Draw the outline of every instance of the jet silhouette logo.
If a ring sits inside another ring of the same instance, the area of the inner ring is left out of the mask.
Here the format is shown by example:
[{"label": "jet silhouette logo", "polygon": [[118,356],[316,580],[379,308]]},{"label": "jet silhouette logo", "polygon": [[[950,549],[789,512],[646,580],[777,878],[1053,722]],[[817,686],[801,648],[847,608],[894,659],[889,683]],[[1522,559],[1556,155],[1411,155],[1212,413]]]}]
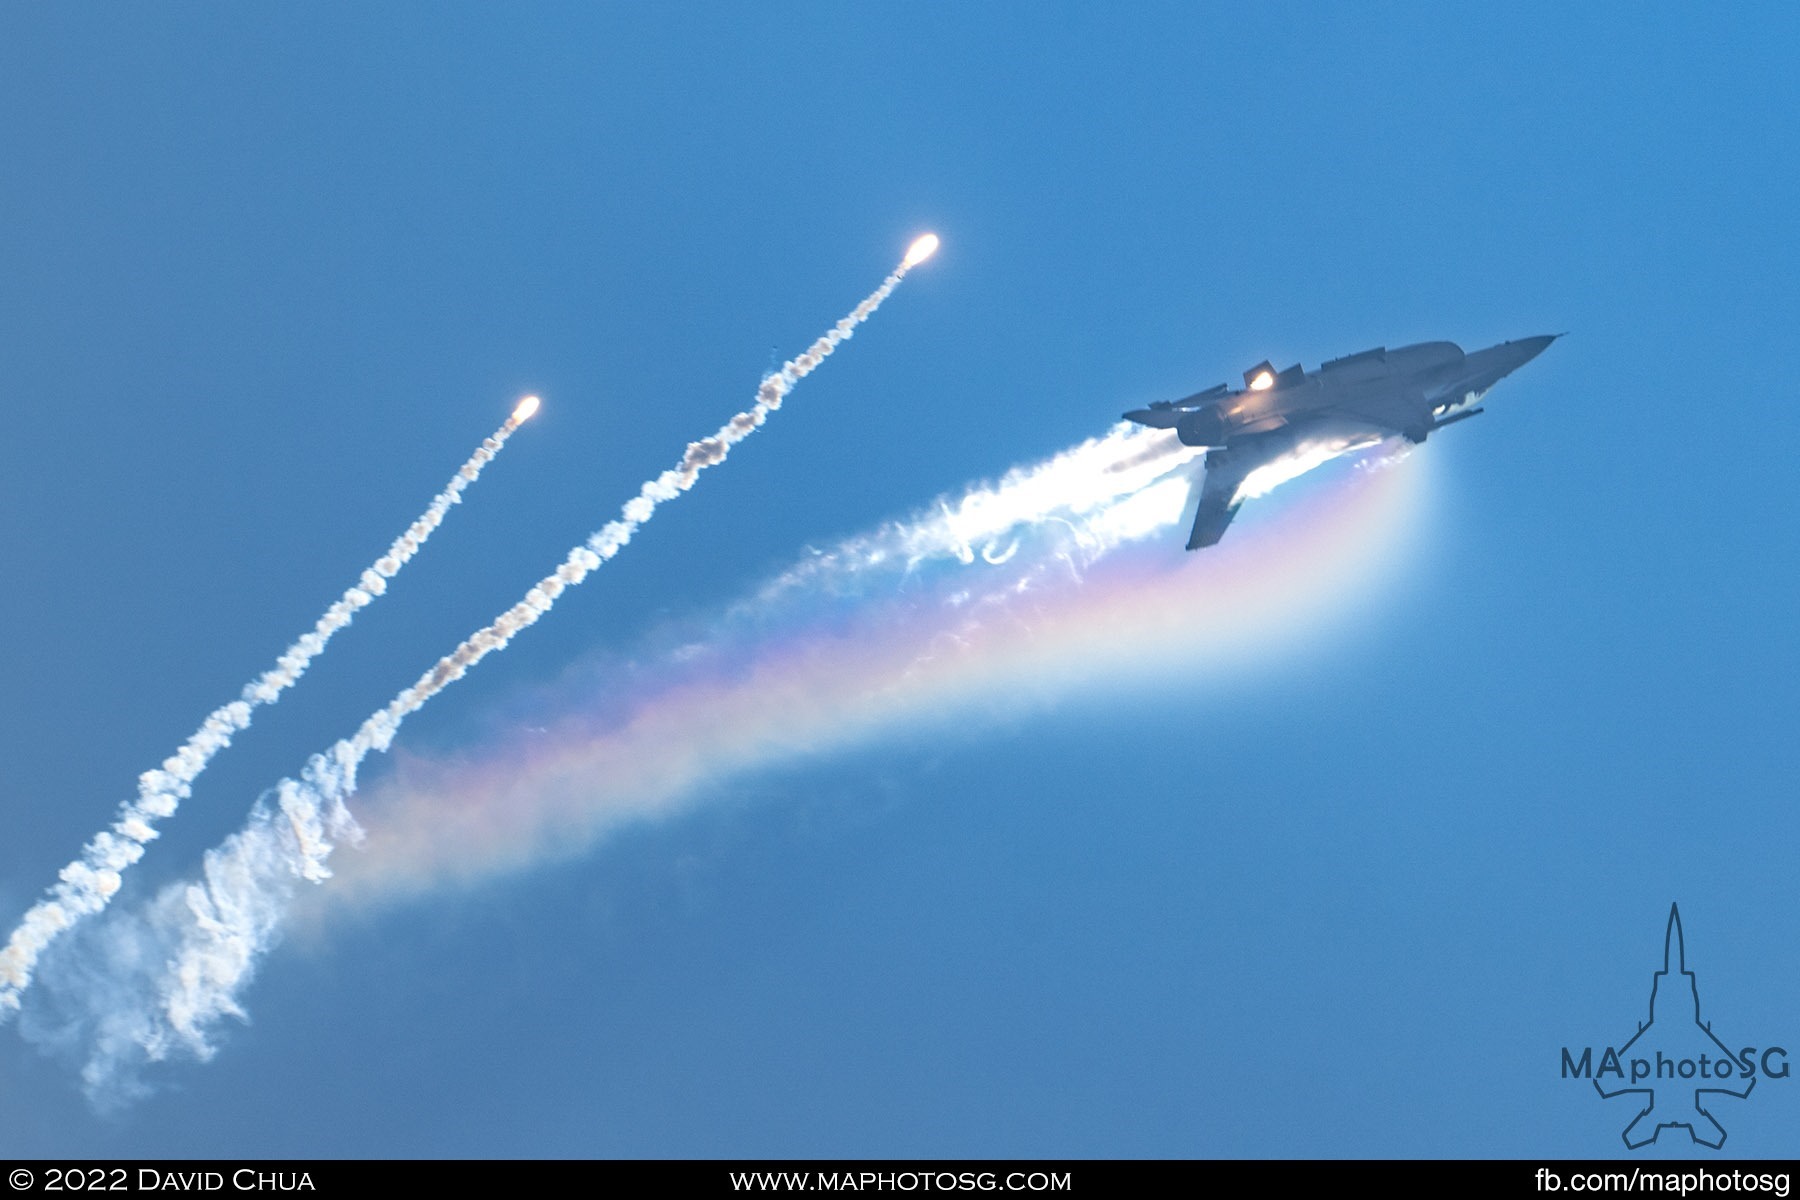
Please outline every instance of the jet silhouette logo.
[{"label": "jet silhouette logo", "polygon": [[1666,932],[1662,968],[1653,975],[1649,1019],[1639,1023],[1636,1033],[1619,1047],[1605,1047],[1596,1061],[1593,1047],[1585,1047],[1578,1058],[1566,1046],[1562,1051],[1562,1076],[1589,1079],[1602,1099],[1637,1096],[1642,1106],[1623,1131],[1623,1141],[1632,1150],[1653,1144],[1666,1129],[1685,1129],[1693,1141],[1714,1149],[1722,1147],[1728,1134],[1711,1109],[1719,1096],[1747,1099],[1759,1078],[1786,1079],[1790,1069],[1785,1048],[1729,1047],[1714,1033],[1711,1023],[1702,1018],[1695,974],[1687,968],[1683,933],[1678,908],[1672,904]]}]

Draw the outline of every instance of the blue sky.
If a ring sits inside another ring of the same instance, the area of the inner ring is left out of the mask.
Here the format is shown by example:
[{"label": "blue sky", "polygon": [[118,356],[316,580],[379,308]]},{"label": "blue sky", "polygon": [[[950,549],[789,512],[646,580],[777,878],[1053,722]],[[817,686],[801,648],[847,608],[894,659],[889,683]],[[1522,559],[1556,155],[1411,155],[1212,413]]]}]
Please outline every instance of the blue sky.
[{"label": "blue sky", "polygon": [[[1370,346],[1571,334],[1494,393],[1489,412],[1415,453],[1407,539],[1354,594],[1312,596],[1323,631],[1230,668],[1095,661],[962,696],[952,709],[711,779],[668,819],[628,823],[584,849],[385,903],[329,905],[267,958],[213,1061],[158,1064],[141,1102],[96,1114],[70,1057],[0,1029],[0,1149],[37,1156],[1589,1155],[1619,1152],[1630,1105],[1556,1076],[1560,1047],[1623,1040],[1644,1016],[1669,902],[1681,903],[1704,1012],[1733,1044],[1800,1043],[1800,889],[1793,876],[1795,488],[1795,19],[1787,8],[1182,6],[854,6],[12,6],[0,12],[0,372],[12,446],[1,482],[0,918],[10,925],[153,767],[348,585],[525,391],[546,401],[417,562],[213,768],[128,882],[123,907],[190,873],[256,799],[505,606],[683,449],[751,401],[772,349],[790,357],[871,289],[918,231],[938,229],[945,248],[760,432],[539,625],[408,724],[399,749],[419,761],[494,760],[578,697],[629,706],[650,648],[717,615],[803,555],[1104,432],[1123,410],[1207,387],[1262,359],[1310,364]],[[1797,1084],[1776,1079],[1723,1108],[1728,1155],[1792,1153]],[[1227,540],[1253,549],[1337,495],[1333,476],[1246,508]]]}]

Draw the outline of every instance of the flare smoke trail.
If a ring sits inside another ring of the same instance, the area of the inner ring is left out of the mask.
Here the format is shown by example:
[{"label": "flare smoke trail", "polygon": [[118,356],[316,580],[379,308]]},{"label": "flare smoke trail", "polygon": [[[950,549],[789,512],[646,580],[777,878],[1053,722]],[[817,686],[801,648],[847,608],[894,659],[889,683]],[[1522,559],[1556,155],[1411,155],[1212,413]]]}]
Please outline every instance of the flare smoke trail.
[{"label": "flare smoke trail", "polygon": [[[731,775],[857,743],[972,702],[981,710],[1069,685],[1060,672],[1167,670],[1171,655],[1224,667],[1250,645],[1291,636],[1346,605],[1360,587],[1387,578],[1401,515],[1421,510],[1410,490],[1377,480],[1416,473],[1359,470],[1325,499],[1214,557],[1167,554],[1167,530],[1180,520],[1196,454],[1166,433],[1121,424],[1103,436],[829,548],[814,552],[691,636],[606,671],[603,685],[555,729],[428,765],[413,759],[353,822],[343,805],[355,767],[353,738],[258,804],[247,826],[206,857],[199,881],[167,888],[145,907],[114,915],[44,969],[45,1008],[32,1010],[32,1040],[88,1046],[84,1079],[96,1104],[115,1104],[136,1092],[139,1065],[185,1051],[205,1059],[219,1017],[242,1014],[237,997],[304,899],[359,912],[369,905],[574,855],[619,824],[678,812]],[[365,836],[371,852],[342,864],[334,888],[300,895],[298,879],[322,877],[332,838]]]},{"label": "flare smoke trail", "polygon": [[147,843],[158,835],[153,822],[173,815],[213,757],[229,745],[234,734],[248,727],[254,708],[271,704],[298,681],[336,633],[351,623],[354,614],[385,592],[388,582],[412,559],[518,427],[539,409],[537,396],[523,398],[503,425],[484,441],[406,531],[318,619],[312,630],[295,641],[270,669],[243,688],[240,698],[215,710],[163,766],[140,775],[137,798],[123,803],[113,826],[95,836],[59,875],[59,882],[25,914],[0,955],[0,1022],[20,1008],[20,994],[29,986],[35,963],[49,944],[79,920],[102,911],[121,886],[121,873],[142,857]]},{"label": "flare smoke trail", "polygon": [[[99,1032],[101,1047],[139,1046],[152,1059],[163,1058],[173,1047],[184,1047],[203,1058],[211,1053],[206,1031],[221,1015],[243,1015],[235,999],[286,911],[296,880],[323,881],[334,839],[358,838],[360,830],[343,802],[355,792],[357,769],[370,752],[387,750],[405,718],[549,611],[559,596],[621,550],[660,504],[691,488],[702,470],[723,461],[732,447],[763,425],[789,392],[873,314],[915,266],[938,248],[935,234],[914,241],[903,260],[870,295],[803,352],[761,383],[753,406],[731,418],[712,436],[689,444],[679,464],[647,482],[616,518],[571,550],[562,564],[527,591],[522,600],[469,638],[327,752],[313,757],[298,779],[284,779],[255,806],[246,827],[204,856],[203,882],[165,892],[152,906],[149,923],[174,942],[154,991],[159,1010],[110,1015]],[[106,1054],[98,1053],[85,1074],[91,1090],[109,1083]]]},{"label": "flare smoke trail", "polygon": [[237,998],[302,901],[298,879],[323,877],[330,838],[367,836],[371,853],[352,857],[335,886],[303,897],[350,910],[575,854],[621,823],[676,813],[734,774],[846,746],[973,704],[981,710],[1120,672],[1168,670],[1172,658],[1226,667],[1250,647],[1315,627],[1370,584],[1391,577],[1392,553],[1418,504],[1411,473],[1360,469],[1330,493],[1217,556],[1170,555],[1157,549],[1182,513],[1195,454],[1166,433],[1122,424],[1100,437],[823,551],[816,551],[699,631],[613,669],[557,728],[427,764],[412,759],[355,821],[344,808],[356,766],[354,738],[257,803],[245,828],[206,856],[199,881],[172,885],[141,906],[112,914],[47,963],[24,1033],[39,1044],[87,1047],[83,1078],[96,1105],[114,1106],[142,1093],[139,1067],[184,1051],[206,1059],[218,1019],[242,1014]]}]

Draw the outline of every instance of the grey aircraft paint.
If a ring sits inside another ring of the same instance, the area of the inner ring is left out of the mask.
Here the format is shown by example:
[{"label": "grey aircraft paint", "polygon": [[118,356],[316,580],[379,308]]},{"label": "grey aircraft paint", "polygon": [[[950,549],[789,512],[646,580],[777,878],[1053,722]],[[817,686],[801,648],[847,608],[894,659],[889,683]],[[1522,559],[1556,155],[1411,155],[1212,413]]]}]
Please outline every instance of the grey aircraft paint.
[{"label": "grey aircraft paint", "polygon": [[1419,444],[1432,432],[1484,412],[1475,406],[1494,384],[1542,352],[1560,335],[1544,335],[1504,343],[1466,354],[1453,342],[1430,342],[1393,349],[1377,348],[1326,362],[1310,375],[1297,364],[1279,373],[1267,360],[1244,372],[1245,387],[1234,391],[1224,383],[1181,400],[1160,402],[1123,414],[1127,419],[1153,428],[1173,429],[1185,445],[1209,448],[1199,502],[1187,548],[1192,550],[1217,544],[1242,502],[1241,488],[1250,473],[1287,455],[1318,447],[1341,452],[1397,435]]}]

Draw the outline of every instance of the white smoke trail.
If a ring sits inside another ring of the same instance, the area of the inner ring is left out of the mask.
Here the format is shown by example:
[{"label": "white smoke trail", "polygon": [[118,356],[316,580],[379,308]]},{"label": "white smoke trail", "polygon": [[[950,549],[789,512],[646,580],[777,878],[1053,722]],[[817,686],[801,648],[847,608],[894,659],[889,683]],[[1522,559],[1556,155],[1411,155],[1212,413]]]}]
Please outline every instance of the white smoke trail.
[{"label": "white smoke trail", "polygon": [[[508,798],[509,821],[473,833],[432,801],[460,791],[505,793],[498,778],[478,783],[452,767],[450,777],[405,789],[407,813],[385,810],[378,855],[357,863],[332,898],[356,910],[376,896],[397,896],[573,853],[622,821],[671,812],[701,784],[817,741],[806,729],[820,707],[831,709],[836,740],[856,739],[906,710],[910,676],[928,679],[955,665],[939,639],[987,641],[1004,628],[1027,631],[1038,619],[1037,585],[1049,572],[1083,568],[1128,543],[1163,535],[1181,513],[1195,454],[1165,432],[1122,426],[1051,458],[937,502],[925,511],[817,553],[727,614],[706,642],[672,647],[664,667],[648,666],[652,712],[659,704],[656,682],[676,687],[687,668],[758,645],[758,628],[771,618],[781,630],[790,598],[806,607],[831,595],[871,597],[875,627],[929,610],[958,614],[935,635],[859,645],[859,652],[880,660],[874,690],[857,683],[845,694],[835,667],[774,713],[765,697],[740,696],[683,716],[673,728],[654,720],[640,726],[636,707],[585,768],[606,778],[606,805],[573,818],[556,789]],[[237,998],[287,921],[302,880],[323,880],[332,840],[363,836],[344,803],[355,787],[355,770],[384,711],[258,803],[244,829],[206,856],[200,880],[166,889],[145,908],[116,916],[44,974],[52,1006],[76,1018],[77,1028],[55,1028],[37,1011],[28,1037],[68,1045],[78,1036],[91,1048],[83,1076],[96,1105],[117,1105],[141,1093],[136,1067],[182,1053],[210,1057],[212,1030],[224,1016],[245,1017]],[[971,533],[992,538],[978,557],[966,557]],[[709,731],[700,742],[684,732],[691,716]]]},{"label": "white smoke trail", "polygon": [[1108,534],[1104,518],[1122,498],[1135,496],[1155,480],[1192,461],[1204,451],[1186,447],[1169,433],[1120,421],[1102,437],[1091,438],[1040,463],[1012,469],[996,483],[971,487],[952,504],[940,499],[936,517],[884,524],[874,534],[849,540],[775,580],[773,590],[812,585],[817,577],[857,562],[870,567],[896,558],[909,565],[947,554],[968,565],[979,555],[994,563],[1005,551],[999,540],[1050,518],[1077,522],[1077,543],[1096,549],[1117,540]]},{"label": "white smoke trail", "polygon": [[[811,754],[889,729],[919,679],[937,678],[972,646],[1034,638],[1041,621],[1075,590],[1066,586],[1111,553],[1151,538],[1176,548],[1169,527],[1180,521],[1198,451],[1180,446],[1171,432],[1121,425],[1107,434],[950,495],[862,535],[803,551],[795,565],[696,628],[670,627],[626,662],[609,660],[596,692],[573,704],[583,712],[581,742],[597,755],[582,768],[590,783],[543,787],[497,762],[389,789],[374,814],[372,853],[333,864],[336,877],[317,902],[356,911],[372,898],[395,899],[580,853],[621,822],[675,812],[702,786],[799,752]],[[815,638],[849,653],[805,651],[813,673],[799,683],[778,648],[767,691],[752,684],[769,649]],[[990,540],[972,557],[968,545],[975,512]],[[454,793],[466,798],[453,820],[430,797]],[[506,810],[505,820],[478,819],[479,833],[463,819],[483,807]],[[706,696],[691,711],[680,695]],[[390,805],[396,794],[404,797],[404,815]],[[414,758],[407,771],[431,770]],[[1148,561],[1175,566],[1163,553]]]},{"label": "white smoke trail", "polygon": [[[335,841],[361,834],[344,801],[355,792],[357,770],[369,753],[388,749],[405,718],[549,611],[559,596],[621,550],[660,504],[691,488],[702,470],[723,461],[730,448],[761,427],[791,391],[877,310],[913,267],[935,249],[936,238],[920,239],[879,287],[803,352],[761,383],[754,406],[734,416],[712,436],[690,444],[679,463],[645,484],[617,518],[572,549],[562,564],[527,591],[521,601],[470,637],[361,725],[355,734],[310,760],[298,780],[286,779],[255,805],[247,825],[205,856],[202,881],[169,889],[152,906],[147,921],[153,928],[136,935],[170,949],[164,962],[149,964],[148,1008],[117,1008],[102,1016],[95,1053],[84,1074],[92,1092],[114,1086],[121,1053],[140,1053],[154,1062],[181,1048],[202,1058],[210,1056],[209,1030],[223,1016],[242,1014],[236,996],[275,937],[297,880],[320,881],[330,876],[326,863]],[[128,949],[122,957],[142,962],[142,953]]]},{"label": "white smoke trail", "polygon": [[[337,875],[307,909],[356,912],[580,855],[607,834],[636,821],[670,817],[737,774],[849,748],[922,723],[929,728],[972,699],[971,716],[1032,710],[1076,679],[1187,659],[1229,669],[1279,628],[1282,641],[1319,627],[1312,607],[1326,594],[1334,611],[1347,599],[1341,584],[1349,555],[1367,564],[1367,528],[1344,524],[1369,514],[1365,491],[1336,494],[1301,522],[1273,516],[1223,555],[1185,555],[1176,536],[1198,465],[1169,432],[1121,426],[1108,434],[947,496],[861,535],[802,552],[786,571],[702,623],[666,626],[646,645],[583,672],[580,690],[559,689],[559,717],[531,726],[537,736],[411,762],[366,801],[370,852],[333,865]],[[986,544],[971,558],[968,531],[973,513],[987,514]],[[1091,575],[1110,556],[1147,542],[1151,549]],[[1355,463],[1357,474],[1392,461],[1373,450]],[[1008,677],[1004,688],[986,690],[996,672]],[[1090,657],[1105,642],[1104,667]]]},{"label": "white smoke trail", "polygon": [[523,398],[507,421],[483,442],[407,530],[318,619],[312,630],[295,641],[270,669],[243,688],[240,698],[215,710],[163,766],[140,775],[136,799],[123,803],[113,826],[95,836],[59,875],[59,882],[27,912],[0,953],[0,1022],[20,1008],[20,994],[29,986],[35,964],[48,945],[77,922],[104,909],[121,885],[121,873],[141,858],[148,842],[158,836],[153,823],[173,815],[209,762],[249,725],[254,709],[272,703],[297,682],[337,632],[351,623],[354,614],[385,592],[388,582],[412,559],[518,427],[538,410],[536,396]]}]

